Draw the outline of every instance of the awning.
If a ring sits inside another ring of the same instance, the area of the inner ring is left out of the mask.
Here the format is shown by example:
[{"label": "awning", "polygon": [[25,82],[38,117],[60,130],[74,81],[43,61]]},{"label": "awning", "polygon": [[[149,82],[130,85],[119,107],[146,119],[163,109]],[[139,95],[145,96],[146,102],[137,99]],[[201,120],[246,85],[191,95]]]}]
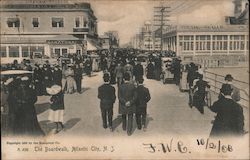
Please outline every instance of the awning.
[{"label": "awning", "polygon": [[48,38],[47,40],[76,40],[74,41],[83,40],[72,35],[64,34],[60,34],[62,35],[56,35],[58,36]]},{"label": "awning", "polygon": [[90,41],[92,40],[87,40],[87,51],[101,50],[100,49],[102,48],[100,47],[96,44],[93,42]]}]

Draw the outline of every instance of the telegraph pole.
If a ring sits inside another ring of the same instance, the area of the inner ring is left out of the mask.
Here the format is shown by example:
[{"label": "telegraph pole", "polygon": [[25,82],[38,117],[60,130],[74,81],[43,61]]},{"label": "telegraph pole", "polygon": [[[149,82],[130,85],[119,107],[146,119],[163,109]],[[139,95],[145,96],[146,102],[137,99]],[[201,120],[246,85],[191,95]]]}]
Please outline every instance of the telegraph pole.
[{"label": "telegraph pole", "polygon": [[160,47],[162,52],[163,48],[163,28],[166,26],[170,26],[165,23],[168,21],[170,20],[166,17],[170,17],[169,12],[171,11],[167,10],[171,8],[170,7],[164,6],[157,6],[159,7],[154,7],[154,25],[156,28],[160,27],[160,36],[161,40]]}]

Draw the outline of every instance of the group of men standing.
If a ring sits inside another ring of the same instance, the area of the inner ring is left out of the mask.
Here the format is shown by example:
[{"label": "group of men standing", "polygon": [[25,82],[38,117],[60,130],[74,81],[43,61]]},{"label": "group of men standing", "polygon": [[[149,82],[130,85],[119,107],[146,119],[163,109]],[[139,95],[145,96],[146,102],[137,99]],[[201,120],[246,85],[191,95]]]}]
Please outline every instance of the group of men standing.
[{"label": "group of men standing", "polygon": [[[132,135],[134,113],[136,117],[137,127],[140,131],[142,128],[146,131],[147,102],[151,99],[149,91],[143,84],[143,77],[138,77],[136,86],[131,80],[132,78],[130,72],[124,72],[122,79],[125,82],[118,86],[118,93],[119,107],[118,111],[122,118],[122,127],[125,132],[126,130],[128,135]],[[103,126],[105,128],[109,127],[112,132],[114,128],[112,124],[113,106],[117,96],[115,94],[115,89],[110,83],[110,78],[111,78],[109,73],[104,73],[103,79],[105,83],[98,88],[98,97],[100,100],[100,106],[102,114]]]}]

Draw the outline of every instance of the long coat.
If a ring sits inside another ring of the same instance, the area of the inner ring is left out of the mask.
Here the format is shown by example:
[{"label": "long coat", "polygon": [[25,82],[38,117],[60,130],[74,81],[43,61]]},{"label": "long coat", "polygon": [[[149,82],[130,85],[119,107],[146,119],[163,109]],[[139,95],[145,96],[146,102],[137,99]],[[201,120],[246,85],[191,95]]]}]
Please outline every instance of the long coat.
[{"label": "long coat", "polygon": [[56,84],[62,86],[62,70],[60,69],[56,70],[54,70],[53,75],[53,80],[54,84]]},{"label": "long coat", "polygon": [[116,99],[115,90],[115,88],[109,84],[105,84],[101,85],[98,89],[98,97],[100,100],[100,107],[103,109],[109,109],[113,108],[113,105]]},{"label": "long coat", "polygon": [[124,70],[122,66],[117,66],[115,69],[115,74],[117,78],[122,78],[123,76]]},{"label": "long coat", "polygon": [[241,106],[237,103],[234,100],[223,97],[217,101],[211,106],[211,110],[216,113],[217,113],[210,135],[210,136],[214,136],[237,135],[241,135],[243,134],[244,120],[243,110]]},{"label": "long coat", "polygon": [[148,102],[151,98],[148,88],[144,87],[143,85],[139,85],[136,89],[137,94],[136,107],[136,113],[142,114],[146,114],[147,104]]},{"label": "long coat", "polygon": [[35,90],[31,89],[33,88],[26,87],[22,88],[23,87],[18,87],[14,94],[10,98],[15,105],[15,115],[14,126],[13,131],[15,135],[24,135],[29,136],[27,135],[34,136],[40,136],[44,135],[44,134],[38,122],[37,116],[34,104],[37,100]]},{"label": "long coat", "polygon": [[48,69],[44,69],[43,74],[44,72],[44,81],[43,79],[44,83],[44,87],[47,88],[45,87],[50,87],[51,83],[53,79],[52,80],[53,76],[52,78],[52,72],[50,68],[46,68]]},{"label": "long coat", "polygon": [[155,75],[154,76],[154,71],[155,67],[154,67],[153,63],[150,62],[147,66],[147,75],[146,75],[148,79],[154,79]]},{"label": "long coat", "polygon": [[[119,89],[118,91],[119,105],[119,114],[131,114],[135,113],[136,109],[136,105],[135,105],[137,97],[137,93],[134,84],[130,83],[131,82],[127,82],[123,84],[122,84]],[[126,106],[125,103],[129,101],[130,101],[131,106]]]},{"label": "long coat", "polygon": [[207,87],[210,88],[210,86],[209,86],[207,81],[202,80],[198,80],[195,85],[194,88],[194,89],[198,88],[198,90],[194,93],[193,104],[194,106],[198,107],[202,107],[204,105],[205,101],[204,101],[206,93],[206,89]]},{"label": "long coat", "polygon": [[136,66],[135,64],[134,71],[134,75],[136,79],[137,81],[138,79],[143,77],[144,71],[143,66],[141,64],[137,64]]}]

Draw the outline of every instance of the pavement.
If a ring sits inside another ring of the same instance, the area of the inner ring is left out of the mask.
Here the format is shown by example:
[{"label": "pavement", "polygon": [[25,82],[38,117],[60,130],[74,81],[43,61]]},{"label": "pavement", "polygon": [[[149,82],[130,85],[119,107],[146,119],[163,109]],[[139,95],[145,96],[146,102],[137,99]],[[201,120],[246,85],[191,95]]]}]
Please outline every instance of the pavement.
[{"label": "pavement", "polygon": [[[152,98],[148,104],[147,127],[146,131],[136,129],[136,124],[134,119],[133,132],[132,136],[135,137],[169,135],[174,135],[178,136],[185,135],[185,136],[198,135],[209,136],[212,126],[211,120],[214,120],[215,113],[212,112],[205,106],[205,113],[203,116],[195,107],[191,108],[188,105],[188,92],[180,92],[178,87],[174,84],[164,84],[160,81],[144,79],[145,86],[148,87]],[[65,111],[64,118],[65,130],[62,131],[55,135],[54,133],[55,129],[55,125],[48,120],[49,106],[49,96],[43,96],[39,97],[36,106],[39,122],[42,128],[47,135],[62,137],[67,136],[83,136],[108,137],[112,136],[121,137],[127,137],[127,133],[122,130],[121,117],[118,113],[118,98],[114,106],[113,122],[114,130],[112,133],[109,129],[102,128],[101,112],[99,105],[99,100],[97,97],[97,89],[102,83],[102,72],[96,72],[90,77],[84,76],[82,81],[83,93],[65,94]],[[244,108],[245,122],[246,130],[249,131],[249,108]],[[216,95],[212,95],[212,101],[216,100]],[[115,86],[116,90],[117,91],[116,84]]]}]

